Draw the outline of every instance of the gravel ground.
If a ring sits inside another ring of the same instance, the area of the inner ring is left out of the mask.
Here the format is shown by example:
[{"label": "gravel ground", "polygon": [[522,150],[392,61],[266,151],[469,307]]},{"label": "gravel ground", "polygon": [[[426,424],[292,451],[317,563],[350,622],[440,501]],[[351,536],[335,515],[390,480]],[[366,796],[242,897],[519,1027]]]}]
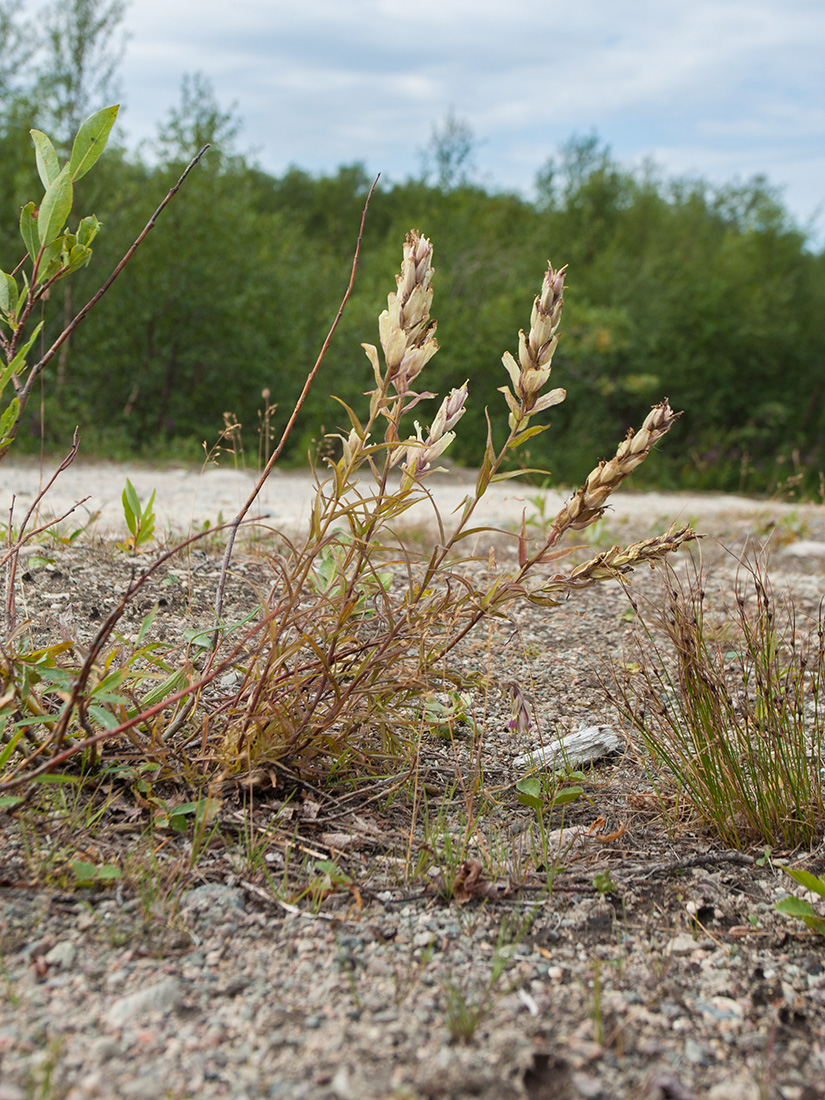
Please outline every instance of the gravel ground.
[{"label": "gravel ground", "polygon": [[[815,1100],[825,1096],[825,941],[773,909],[790,882],[773,861],[793,858],[820,875],[825,869],[825,848],[809,853],[729,852],[689,823],[668,829],[648,788],[639,751],[604,698],[597,675],[625,653],[635,634],[622,589],[609,584],[550,611],[533,608],[468,640],[456,658],[458,668],[483,677],[472,707],[484,738],[431,739],[416,787],[430,802],[414,806],[385,779],[356,790],[278,775],[274,786],[226,788],[210,842],[195,855],[191,835],[149,825],[152,807],[134,783],[108,779],[94,805],[107,805],[98,822],[66,795],[61,812],[21,811],[0,815],[0,1100],[317,1098],[321,1100],[564,1100],[637,1097],[649,1100]],[[773,532],[772,581],[793,590],[801,614],[813,612],[825,589],[825,528],[821,509],[656,496],[622,514],[618,507],[603,538],[647,537],[661,514],[687,510],[732,547]],[[19,601],[35,632],[91,635],[129,578],[130,560],[101,538],[31,548],[19,578]],[[547,822],[556,832],[548,853],[541,850],[535,815],[515,797],[518,756],[554,734],[597,724],[615,728],[625,747],[586,772],[585,795]],[[155,578],[122,628],[127,633],[154,603],[161,603],[155,630],[167,644],[208,617],[218,564],[207,546],[177,571],[174,562]],[[228,598],[228,614],[243,609],[268,576],[261,548],[238,558]],[[529,733],[512,734],[504,685],[515,680],[531,692],[535,721]],[[67,867],[76,859],[121,870],[115,883],[70,887]],[[711,596],[730,594],[734,561],[707,539]],[[658,599],[658,574],[647,569],[633,581],[638,594]],[[160,505],[173,491],[157,471],[140,471],[157,490]],[[125,470],[95,467],[104,486],[122,486]],[[161,790],[170,805],[192,795],[181,785]],[[441,887],[458,867],[460,874],[448,901]],[[508,549],[496,542],[497,563],[506,566]]]}]

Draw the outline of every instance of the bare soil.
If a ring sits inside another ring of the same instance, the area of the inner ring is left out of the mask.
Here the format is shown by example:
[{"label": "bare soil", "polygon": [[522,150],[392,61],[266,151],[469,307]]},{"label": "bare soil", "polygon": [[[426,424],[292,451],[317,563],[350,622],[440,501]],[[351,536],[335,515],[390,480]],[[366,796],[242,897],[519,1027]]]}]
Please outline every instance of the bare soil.
[{"label": "bare soil", "polygon": [[[774,910],[776,900],[792,891],[776,861],[793,860],[821,875],[825,869],[825,846],[809,852],[729,851],[685,817],[675,826],[666,822],[646,776],[642,752],[607,701],[600,681],[632,652],[636,630],[623,589],[610,583],[581,593],[555,610],[524,608],[513,621],[482,626],[455,657],[458,668],[478,679],[471,710],[481,732],[428,739],[414,778],[295,777],[278,768],[256,786],[226,786],[204,850],[193,854],[194,830],[176,833],[157,810],[197,799],[197,738],[177,779],[155,782],[123,748],[121,773],[91,775],[79,800],[68,786],[0,817],[0,1098],[271,1097],[349,1100],[649,1098],[653,1100],[815,1100],[825,1096],[825,940]],[[825,591],[823,510],[721,498],[628,496],[596,536],[600,543],[646,537],[685,513],[713,536],[703,543],[710,595],[720,603],[732,593],[737,552],[771,536],[770,571],[775,588],[789,587],[801,617],[813,615]],[[101,468],[94,482],[83,480],[95,508],[109,494],[97,528],[68,543],[44,535],[28,547],[18,575],[17,611],[42,643],[65,636],[87,644],[136,571],[135,560],[110,540],[124,469]],[[625,750],[587,769],[583,797],[554,812],[547,828],[566,828],[543,860],[535,813],[517,799],[515,758],[561,731],[608,724],[622,735]],[[152,607],[159,607],[150,637],[168,649],[188,644],[184,632],[209,628],[220,547],[207,541],[153,574],[118,627],[126,645]],[[130,471],[144,499],[151,483],[172,527],[198,526],[232,510],[211,483],[208,515],[195,511],[177,472]],[[234,566],[225,615],[243,617],[272,583],[265,542],[246,543]],[[508,682],[526,689],[535,708],[529,732],[511,733]],[[120,870],[117,881],[78,885],[70,867],[79,860]],[[488,570],[505,567],[514,550],[497,537],[476,547]],[[518,523],[525,503],[513,489],[497,505],[496,524]],[[280,493],[279,517],[306,505],[308,481]],[[640,598],[660,599],[660,577],[647,568],[632,579]],[[467,489],[467,475],[451,478],[458,501]]]}]

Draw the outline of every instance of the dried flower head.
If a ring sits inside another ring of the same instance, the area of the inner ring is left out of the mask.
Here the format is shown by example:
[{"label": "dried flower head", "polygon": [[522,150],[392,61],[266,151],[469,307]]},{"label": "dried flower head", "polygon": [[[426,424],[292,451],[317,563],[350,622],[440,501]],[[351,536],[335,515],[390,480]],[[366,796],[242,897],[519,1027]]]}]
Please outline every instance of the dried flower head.
[{"label": "dried flower head", "polygon": [[565,530],[586,528],[603,514],[609,496],[645,459],[655,444],[671,427],[680,414],[674,413],[666,397],[661,403],[653,407],[639,431],[635,433],[631,429],[611,460],[601,462],[591,471],[583,485],[561,510],[553,521],[548,539],[549,545],[557,542]]},{"label": "dried flower head", "polygon": [[549,264],[540,292],[534,301],[529,335],[519,332],[519,354],[518,363],[509,351],[504,354],[502,361],[510,376],[514,392],[507,387],[501,387],[510,409],[510,427],[514,429],[519,427],[531,416],[564,401],[566,394],[563,389],[555,389],[540,397],[540,392],[550,377],[553,357],[558,341],[557,330],[559,326],[563,307],[564,269],[557,271]]},{"label": "dried flower head", "polygon": [[408,234],[404,245],[401,272],[396,276],[397,290],[388,295],[388,308],[379,316],[379,335],[389,373],[389,380],[400,397],[410,393],[411,384],[439,348],[434,336],[437,323],[429,318],[433,292],[430,284],[433,276],[432,243],[414,230]]},{"label": "dried flower head", "polygon": [[397,449],[392,458],[392,465],[404,454],[406,458],[402,466],[404,471],[403,488],[411,487],[413,483],[431,470],[432,462],[442,454],[456,437],[452,430],[464,414],[465,410],[464,406],[468,395],[468,381],[462,387],[452,390],[442,403],[426,438],[422,437],[422,430],[418,422],[415,423],[416,436],[408,440]]}]

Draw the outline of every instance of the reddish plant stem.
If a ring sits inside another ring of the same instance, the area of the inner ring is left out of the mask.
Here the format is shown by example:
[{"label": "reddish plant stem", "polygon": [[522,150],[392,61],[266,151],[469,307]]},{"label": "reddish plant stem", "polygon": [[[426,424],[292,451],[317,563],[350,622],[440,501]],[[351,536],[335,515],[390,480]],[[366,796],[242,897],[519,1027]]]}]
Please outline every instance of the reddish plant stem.
[{"label": "reddish plant stem", "polygon": [[375,178],[366,199],[362,213],[349,282],[336,315],[314,365],[310,371],[277,446],[267,462],[254,489],[233,521],[228,525],[229,533],[218,582],[214,608],[216,626],[212,636],[212,648],[217,647],[226,581],[237,532],[255,499],[259,494],[281,454],[327,351],[353,290],[368,208],[380,175]]}]

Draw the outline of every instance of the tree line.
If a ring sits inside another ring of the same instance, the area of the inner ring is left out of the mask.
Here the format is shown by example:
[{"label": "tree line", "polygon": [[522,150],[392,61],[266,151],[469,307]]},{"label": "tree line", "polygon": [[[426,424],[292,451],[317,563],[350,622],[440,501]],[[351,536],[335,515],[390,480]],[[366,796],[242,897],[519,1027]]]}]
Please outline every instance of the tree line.
[{"label": "tree line", "polygon": [[[574,137],[541,169],[533,200],[473,182],[467,127],[450,118],[428,149],[429,169],[416,178],[379,183],[370,205],[354,292],[293,437],[288,459],[298,464],[336,444],[328,437],[346,422],[331,393],[356,408],[365,407],[371,372],[360,343],[377,342],[377,316],[386,303],[406,231],[413,226],[434,241],[439,353],[427,367],[426,388],[442,394],[470,379],[470,401],[449,458],[472,466],[483,453],[489,416],[494,435],[506,434],[504,350],[515,351],[548,260],[568,267],[566,303],[552,384],[567,388],[567,401],[547,414],[553,427],[530,442],[524,465],[550,470],[553,482],[574,483],[665,395],[685,413],[658,458],[644,467],[642,483],[766,492],[793,481],[815,491],[825,467],[825,256],[790,215],[779,194],[762,177],[725,186],[623,167],[595,135]],[[98,288],[193,154],[207,141],[213,146],[113,288],[74,335],[66,352],[50,369],[20,445],[59,451],[80,424],[83,455],[199,458],[229,422],[254,465],[263,425],[278,435],[320,347],[346,287],[361,212],[372,181],[360,162],[317,176],[295,167],[275,176],[236,150],[237,121],[219,106],[203,78],[189,77],[148,155],[110,145],[84,190],[81,204],[103,222],[91,265],[75,276],[70,299],[48,303],[44,339]],[[101,0],[59,0],[51,10],[53,36],[40,39],[38,70],[25,55],[26,36],[12,36],[19,5],[0,0],[0,30],[7,28],[0,56],[0,241],[5,267],[14,266],[21,206],[38,191],[29,128],[37,126],[64,142],[81,115],[111,100],[122,5]]]}]

